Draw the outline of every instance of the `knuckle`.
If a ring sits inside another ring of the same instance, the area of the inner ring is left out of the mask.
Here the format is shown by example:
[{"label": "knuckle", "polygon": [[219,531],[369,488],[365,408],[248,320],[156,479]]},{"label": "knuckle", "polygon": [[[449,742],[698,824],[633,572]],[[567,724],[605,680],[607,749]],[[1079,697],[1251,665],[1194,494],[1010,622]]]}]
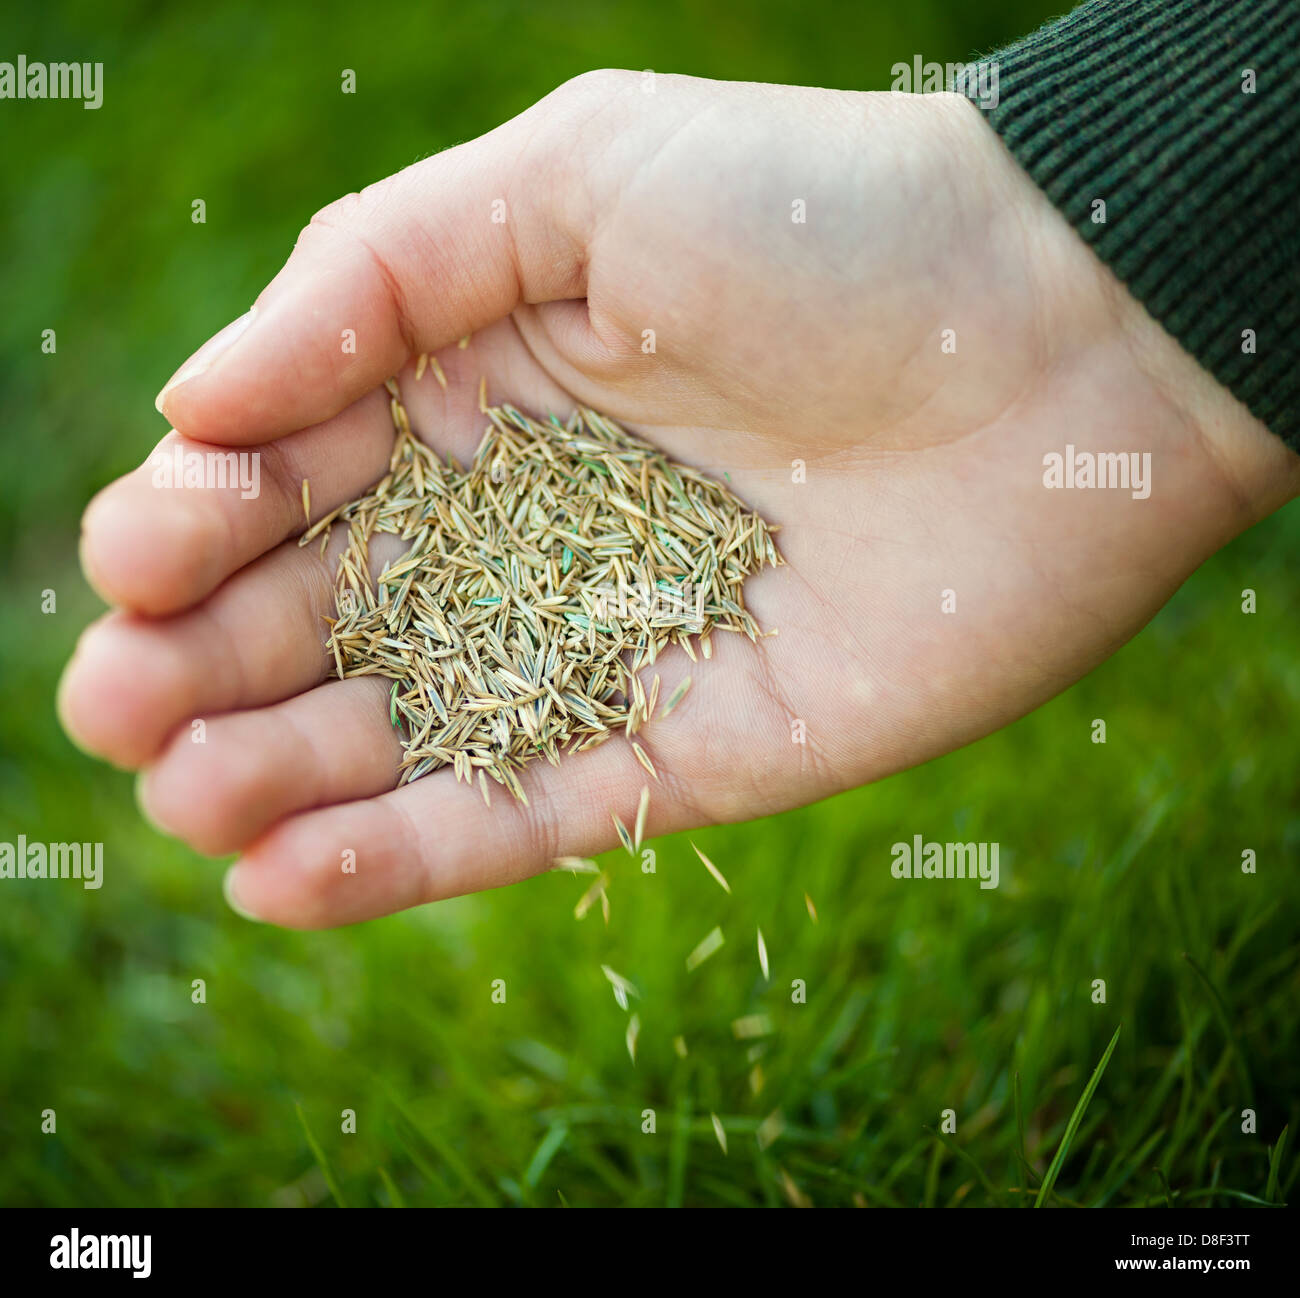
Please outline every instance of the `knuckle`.
[{"label": "knuckle", "polygon": [[554,94],[570,99],[578,99],[588,101],[606,101],[622,93],[638,80],[641,74],[626,69],[600,68],[585,71],[561,83]]},{"label": "knuckle", "polygon": [[354,191],[337,198],[315,212],[299,237],[300,242],[304,239],[332,238],[341,233],[348,233],[364,216],[365,201],[361,192]]}]

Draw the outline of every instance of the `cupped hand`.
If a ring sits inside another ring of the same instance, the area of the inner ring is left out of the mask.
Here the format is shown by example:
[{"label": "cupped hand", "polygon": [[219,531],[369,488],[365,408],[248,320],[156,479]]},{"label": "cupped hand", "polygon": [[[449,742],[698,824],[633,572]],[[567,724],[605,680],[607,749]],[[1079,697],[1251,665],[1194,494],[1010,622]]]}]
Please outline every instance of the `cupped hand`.
[{"label": "cupped hand", "polygon": [[[101,492],[86,511],[81,552],[89,580],[114,608],[83,635],[60,689],[61,716],[81,745],[123,766],[142,768],[140,801],[153,821],[207,854],[240,853],[226,886],[237,909],[280,924],[310,928],[350,922],[535,874],[559,854],[585,855],[616,845],[610,811],[630,820],[647,777],[625,739],[523,772],[527,806],[498,793],[490,809],[448,770],[396,789],[400,751],[383,680],[332,678],[321,618],[333,611],[333,554],[297,546],[306,478],[315,518],[365,490],[385,472],[393,435],[384,380],[396,374],[415,429],[440,453],[468,460],[484,428],[478,393],[541,414],[592,405],[682,460],[720,477],[775,524],[786,565],[751,579],[746,597],[770,638],[715,637],[711,661],[661,658],[662,698],[688,673],[695,683],[681,706],[637,736],[654,760],[649,832],[755,817],[818,799],[952,750],[1011,721],[1069,685],[1135,633],[1203,558],[1300,489],[1297,460],[1153,323],[1017,167],[973,105],[953,96],[906,97],[600,72],[579,78],[487,136],[419,163],[319,212],[251,314],[224,330],[177,373],[158,402],[173,428],[160,447],[258,452],[262,491],[156,488],[150,463]],[[1150,491],[1047,489],[1044,455],[1079,450],[1150,453]],[[435,356],[448,383],[415,373],[422,352]]]}]

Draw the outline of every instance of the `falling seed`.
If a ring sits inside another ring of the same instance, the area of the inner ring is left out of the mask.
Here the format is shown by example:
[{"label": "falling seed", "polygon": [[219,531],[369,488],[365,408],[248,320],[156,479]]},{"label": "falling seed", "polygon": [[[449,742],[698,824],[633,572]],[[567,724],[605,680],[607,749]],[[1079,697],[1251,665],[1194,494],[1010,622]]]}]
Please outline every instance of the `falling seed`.
[{"label": "falling seed", "polygon": [[595,860],[573,856],[562,856],[554,859],[550,868],[554,871],[564,870],[576,874],[597,874],[601,872]]},{"label": "falling seed", "polygon": [[749,1084],[752,1095],[757,1096],[760,1094],[765,1084],[765,1079],[761,1065],[755,1064],[751,1069],[749,1075]]},{"label": "falling seed", "polygon": [[427,353],[421,353],[417,362],[414,378],[418,383],[422,378],[429,361],[429,357]]},{"label": "falling seed", "polygon": [[708,871],[723,889],[729,896],[731,892],[729,884],[723,875],[705,854],[692,842],[691,845]]},{"label": "falling seed", "polygon": [[486,377],[482,376],[480,380],[479,391],[479,411],[486,414],[488,410],[486,391]]},{"label": "falling seed", "polygon": [[634,843],[636,851],[639,852],[643,839],[647,815],[650,802],[650,792],[648,786],[642,786],[634,827]]},{"label": "falling seed", "polygon": [[611,911],[609,899],[607,891],[603,891],[600,895],[600,901],[603,921],[606,926],[609,926]]},{"label": "falling seed", "polygon": [[721,929],[715,926],[686,958],[686,967],[688,971],[693,971],[720,949],[724,943],[725,939]]},{"label": "falling seed", "polygon": [[473,334],[466,334],[457,341],[458,349],[463,350],[468,347]]},{"label": "falling seed", "polygon": [[659,778],[656,769],[648,756],[640,744],[633,740],[631,745],[638,762],[657,782]]},{"label": "falling seed", "polygon": [[673,1047],[676,1054],[681,1058],[686,1058],[688,1054],[687,1044],[683,1036],[679,1035],[674,1038]]},{"label": "falling seed", "polygon": [[661,720],[665,720],[684,698],[691,688],[692,677],[688,675],[675,688],[668,698],[660,715]]},{"label": "falling seed", "polygon": [[307,527],[311,528],[310,493],[310,486],[309,479],[304,478],[302,482],[302,502],[304,515]]},{"label": "falling seed", "polygon": [[621,985],[615,984],[612,990],[616,1001],[620,1008],[625,1011],[628,1009],[629,1004],[626,992]]},{"label": "falling seed", "polygon": [[436,356],[429,356],[429,363],[435,377],[441,388],[445,391],[448,385],[446,376],[444,371]]},{"label": "falling seed", "polygon": [[636,1063],[636,1049],[640,1028],[639,1016],[633,1013],[627,1025],[625,1040],[628,1052],[632,1062]]},{"label": "falling seed", "polygon": [[779,1170],[784,1190],[787,1198],[793,1207],[800,1208],[811,1208],[813,1204],[806,1194],[801,1191],[784,1167],[780,1167]]},{"label": "falling seed", "polygon": [[728,1155],[728,1149],[725,1131],[722,1123],[716,1113],[711,1113],[710,1115],[715,1135],[724,1155]]},{"label": "falling seed", "polygon": [[640,993],[633,983],[618,973],[606,964],[602,964],[601,969],[604,975],[614,988],[622,991],[625,996],[630,995],[640,999]]},{"label": "falling seed", "polygon": [[766,945],[760,927],[757,931],[757,950],[760,967],[765,981],[770,981],[770,976],[768,956]]},{"label": "falling seed", "polygon": [[604,891],[609,882],[609,877],[607,873],[602,871],[596,880],[586,891],[579,900],[574,909],[575,919],[583,919],[597,899],[604,895]]},{"label": "falling seed", "polygon": [[784,1131],[785,1124],[782,1112],[777,1108],[759,1125],[756,1134],[760,1150],[766,1150],[777,1140]]},{"label": "falling seed", "polygon": [[804,898],[807,910],[814,924],[818,922],[818,917],[816,908],[809,894],[805,891]]},{"label": "falling seed", "polygon": [[733,1021],[731,1025],[734,1036],[739,1040],[744,1040],[769,1035],[773,1030],[772,1019],[765,1013],[757,1013],[751,1015],[743,1016]]},{"label": "falling seed", "polygon": [[617,814],[611,811],[610,815],[620,841],[625,850],[631,855],[635,856],[636,852],[633,840],[626,827]]}]

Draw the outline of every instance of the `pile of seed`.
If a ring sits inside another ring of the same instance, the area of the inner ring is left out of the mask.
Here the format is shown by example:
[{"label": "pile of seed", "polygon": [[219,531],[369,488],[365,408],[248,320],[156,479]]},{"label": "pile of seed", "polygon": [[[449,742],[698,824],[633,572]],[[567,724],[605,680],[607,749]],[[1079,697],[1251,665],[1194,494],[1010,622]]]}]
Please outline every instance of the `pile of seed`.
[{"label": "pile of seed", "polygon": [[[389,715],[403,736],[402,783],[448,765],[489,798],[488,777],[524,799],[516,772],[528,760],[596,746],[621,727],[633,736],[656,710],[658,678],[648,693],[636,674],[670,644],[679,644],[695,660],[694,636],[706,658],[714,630],[758,637],[758,626],[743,602],[743,581],[765,564],[781,564],[769,526],[720,483],[676,463],[594,411],[580,408],[569,420],[539,423],[510,406],[485,408],[489,426],[469,468],[443,462],[413,434],[396,386],[389,382],[396,436],[388,473],[370,492],[319,519],[300,539],[305,544],[334,524],[346,524],[347,542],[339,561],[328,645],[340,678],[374,674],[393,679]],[[410,543],[406,553],[370,579],[370,539],[383,532]]]}]

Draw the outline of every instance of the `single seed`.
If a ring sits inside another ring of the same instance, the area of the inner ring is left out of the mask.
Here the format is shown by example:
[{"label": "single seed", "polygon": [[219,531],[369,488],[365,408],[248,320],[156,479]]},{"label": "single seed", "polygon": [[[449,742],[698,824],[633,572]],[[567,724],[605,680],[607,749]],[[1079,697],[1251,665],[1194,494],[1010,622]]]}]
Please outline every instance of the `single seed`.
[{"label": "single seed", "polygon": [[725,1157],[728,1153],[727,1139],[722,1123],[717,1114],[711,1112],[710,1116],[716,1138]]},{"label": "single seed", "polygon": [[713,863],[695,844],[691,843],[692,848],[696,851],[697,855],[708,871],[728,895],[731,893],[729,883]]},{"label": "single seed", "polygon": [[650,793],[648,785],[642,787],[634,827],[633,837],[635,850],[639,851],[642,844],[647,814],[650,802]]},{"label": "single seed", "polygon": [[692,971],[709,958],[724,944],[725,939],[720,927],[714,927],[686,958],[686,967],[688,971]]},{"label": "single seed", "polygon": [[639,743],[632,741],[631,746],[636,757],[641,766],[657,781],[659,778],[656,770],[651,760]]},{"label": "single seed", "polygon": [[784,1192],[791,1205],[796,1208],[811,1208],[813,1204],[806,1194],[798,1187],[784,1167],[780,1167],[779,1170],[782,1180]]},{"label": "single seed", "polygon": [[640,993],[634,984],[606,964],[602,964],[601,969],[605,977],[615,989],[620,990],[625,994],[640,998]]},{"label": "single seed", "polygon": [[551,869],[555,871],[565,870],[575,874],[600,874],[599,868],[595,861],[585,858],[570,856],[562,856],[555,859],[552,864]]},{"label": "single seed", "polygon": [[666,702],[660,719],[666,719],[684,698],[691,687],[692,679],[688,674],[672,692]]},{"label": "single seed", "polygon": [[739,1040],[744,1040],[769,1035],[773,1029],[772,1022],[769,1015],[764,1012],[751,1015],[743,1016],[733,1021],[731,1025],[734,1037]]},{"label": "single seed", "polygon": [[632,838],[626,827],[617,814],[611,812],[610,815],[620,841],[625,850],[631,855],[635,856],[635,849]]},{"label": "single seed", "polygon": [[773,1111],[759,1126],[756,1133],[758,1143],[761,1150],[766,1150],[781,1136],[785,1126],[784,1117],[779,1109]]},{"label": "single seed", "polygon": [[605,889],[609,881],[608,873],[601,872],[595,881],[580,898],[574,909],[575,918],[582,920],[598,898],[604,896]]}]

